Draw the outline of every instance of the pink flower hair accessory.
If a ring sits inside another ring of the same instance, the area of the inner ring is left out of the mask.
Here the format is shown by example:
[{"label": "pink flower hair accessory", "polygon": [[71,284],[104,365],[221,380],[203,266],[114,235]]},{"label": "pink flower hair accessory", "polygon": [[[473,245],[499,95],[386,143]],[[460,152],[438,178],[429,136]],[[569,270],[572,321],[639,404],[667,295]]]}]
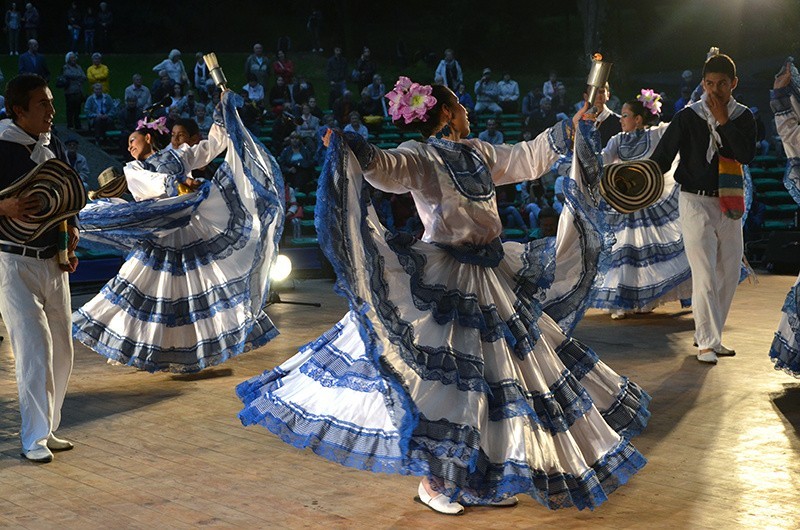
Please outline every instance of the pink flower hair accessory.
[{"label": "pink flower hair accessory", "polygon": [[651,114],[656,115],[660,114],[662,106],[661,95],[652,89],[641,89],[640,95],[637,95],[636,99],[641,102],[646,109],[648,109]]},{"label": "pink flower hair accessory", "polygon": [[421,85],[411,81],[408,77],[400,76],[393,89],[385,97],[389,100],[388,113],[393,120],[396,121],[403,119],[406,125],[417,119],[424,122],[428,120],[428,111],[435,106],[437,102],[436,98],[432,95],[432,87],[429,85]]},{"label": "pink flower hair accessory", "polygon": [[166,126],[166,117],[163,116],[153,121],[147,121],[146,117],[139,120],[136,127],[137,130],[144,128],[152,129],[163,134],[169,134],[169,130]]}]

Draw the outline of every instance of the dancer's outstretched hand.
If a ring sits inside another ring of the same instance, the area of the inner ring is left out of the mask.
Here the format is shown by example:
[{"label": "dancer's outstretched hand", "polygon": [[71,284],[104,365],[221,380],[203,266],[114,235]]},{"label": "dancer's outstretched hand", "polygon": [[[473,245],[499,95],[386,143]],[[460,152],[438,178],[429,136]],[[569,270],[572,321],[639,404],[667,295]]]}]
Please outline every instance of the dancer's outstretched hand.
[{"label": "dancer's outstretched hand", "polygon": [[792,63],[788,62],[784,65],[784,69],[775,77],[773,89],[779,89],[788,86],[791,81],[791,69]]},{"label": "dancer's outstretched hand", "polygon": [[583,107],[573,116],[572,123],[573,127],[573,131],[576,131],[578,127],[578,123],[582,120],[590,121],[594,121],[596,117],[594,114],[588,113],[590,107],[588,102],[584,102]]}]

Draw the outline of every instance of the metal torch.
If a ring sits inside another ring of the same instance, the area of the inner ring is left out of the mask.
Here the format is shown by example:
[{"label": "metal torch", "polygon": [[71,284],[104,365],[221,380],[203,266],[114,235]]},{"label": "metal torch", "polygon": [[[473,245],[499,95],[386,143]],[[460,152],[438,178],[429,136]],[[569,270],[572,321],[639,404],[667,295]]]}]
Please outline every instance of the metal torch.
[{"label": "metal torch", "polygon": [[[589,88],[587,101],[592,108],[594,105],[594,101],[598,91],[605,88],[609,78],[611,67],[613,63],[607,62],[602,60],[603,58],[601,54],[597,53],[593,55],[591,68],[586,83]],[[602,109],[596,109],[598,113]]]},{"label": "metal torch", "polygon": [[212,52],[203,56],[204,61],[209,71],[209,74],[217,86],[223,91],[227,90],[227,80],[217,60],[215,53]]}]

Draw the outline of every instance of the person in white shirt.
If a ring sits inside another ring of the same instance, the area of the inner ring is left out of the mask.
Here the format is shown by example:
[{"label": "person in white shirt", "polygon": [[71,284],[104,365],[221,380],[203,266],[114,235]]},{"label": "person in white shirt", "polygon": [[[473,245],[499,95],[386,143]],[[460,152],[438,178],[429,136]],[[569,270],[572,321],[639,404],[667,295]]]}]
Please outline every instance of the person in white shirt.
[{"label": "person in white shirt", "polygon": [[520,94],[519,90],[519,86],[516,81],[511,79],[510,73],[504,72],[502,80],[498,82],[498,102],[504,113],[517,113],[519,110],[518,103]]}]

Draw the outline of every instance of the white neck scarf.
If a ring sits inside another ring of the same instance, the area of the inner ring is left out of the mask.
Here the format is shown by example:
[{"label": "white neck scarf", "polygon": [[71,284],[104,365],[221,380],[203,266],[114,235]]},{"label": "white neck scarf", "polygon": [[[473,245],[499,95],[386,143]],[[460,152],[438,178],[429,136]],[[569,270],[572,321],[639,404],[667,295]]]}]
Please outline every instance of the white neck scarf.
[{"label": "white neck scarf", "polygon": [[0,122],[0,140],[2,140],[29,146],[33,145],[30,159],[38,164],[50,159],[55,158],[55,154],[51,151],[49,147],[51,136],[49,132],[40,134],[38,141],[33,138],[10,119],[5,119]]},{"label": "white neck scarf", "polygon": [[[709,130],[709,143],[706,154],[707,162],[711,163],[714,156],[722,142],[721,138],[717,130],[719,124],[711,112],[707,102],[707,95],[704,91],[699,101],[693,103],[688,107],[692,110],[699,116],[707,122]],[[727,104],[728,115],[730,120],[738,118],[746,108],[740,104],[731,96],[730,100]]]}]

